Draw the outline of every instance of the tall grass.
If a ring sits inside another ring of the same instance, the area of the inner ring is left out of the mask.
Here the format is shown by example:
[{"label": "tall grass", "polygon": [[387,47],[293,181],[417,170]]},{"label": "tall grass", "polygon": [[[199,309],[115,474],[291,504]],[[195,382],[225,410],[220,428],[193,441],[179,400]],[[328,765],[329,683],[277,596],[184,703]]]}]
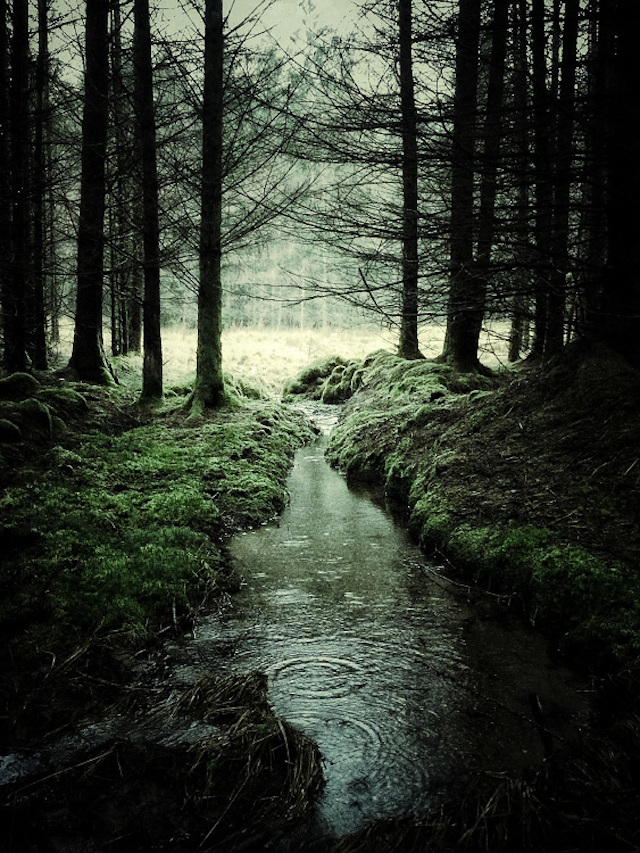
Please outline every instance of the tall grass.
[{"label": "tall grass", "polygon": [[[362,358],[379,348],[395,351],[397,344],[396,331],[363,325],[352,329],[325,328],[309,329],[233,328],[224,331],[222,339],[224,371],[239,379],[243,380],[271,394],[279,394],[284,384],[297,375],[311,362],[337,355],[347,359]],[[185,326],[177,325],[162,329],[164,377],[165,387],[184,386],[192,382],[195,375],[197,335],[196,330]],[[484,331],[480,343],[480,359],[491,368],[506,361],[508,323],[495,323]],[[445,329],[444,325],[432,323],[421,326],[419,335],[421,351],[428,358],[436,358],[442,351]],[[135,387],[141,375],[142,363],[141,357],[133,355],[115,361],[116,371],[126,375],[127,384]],[[62,326],[61,340],[56,354],[61,364],[70,356],[73,333],[72,324]],[[108,334],[105,338],[105,347],[109,350],[110,342]]]}]

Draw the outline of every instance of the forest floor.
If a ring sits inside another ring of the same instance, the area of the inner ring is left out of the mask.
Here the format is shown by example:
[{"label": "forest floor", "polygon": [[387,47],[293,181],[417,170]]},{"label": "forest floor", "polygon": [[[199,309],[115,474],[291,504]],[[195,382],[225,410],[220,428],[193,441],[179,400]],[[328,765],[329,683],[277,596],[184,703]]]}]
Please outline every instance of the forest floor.
[{"label": "forest floor", "polygon": [[[282,824],[305,813],[321,784],[320,759],[314,746],[274,716],[267,705],[264,678],[253,673],[233,682],[212,677],[186,691],[159,696],[150,687],[149,671],[162,655],[162,637],[190,633],[201,609],[225,605],[239,580],[229,571],[223,542],[232,531],[262,523],[280,512],[286,499],[286,477],[294,450],[313,433],[302,416],[240,383],[231,386],[233,406],[196,423],[185,420],[183,388],[175,387],[162,411],[140,410],[132,390],[107,391],[44,377],[0,381],[0,546],[3,557],[0,597],[3,683],[0,692],[0,772],[8,805],[0,813],[3,835],[9,851],[86,849],[263,850]],[[462,800],[444,806],[424,821],[385,822],[332,846],[333,851],[489,849],[493,850],[638,849],[640,726],[638,711],[640,636],[640,375],[607,351],[574,346],[557,363],[481,376],[460,376],[432,361],[406,363],[388,353],[319,362],[289,384],[287,399],[312,398],[345,405],[328,454],[348,478],[383,484],[388,498],[426,549],[448,560],[452,578],[495,591],[492,616],[517,613],[545,631],[557,652],[581,664],[599,690],[598,717],[577,753],[553,755],[531,778],[485,778]],[[159,701],[167,718],[211,727],[205,748],[178,734],[168,743],[116,726],[89,743],[73,744],[62,765],[47,747],[91,717],[146,721]],[[25,781],[25,761],[34,763]]]}]

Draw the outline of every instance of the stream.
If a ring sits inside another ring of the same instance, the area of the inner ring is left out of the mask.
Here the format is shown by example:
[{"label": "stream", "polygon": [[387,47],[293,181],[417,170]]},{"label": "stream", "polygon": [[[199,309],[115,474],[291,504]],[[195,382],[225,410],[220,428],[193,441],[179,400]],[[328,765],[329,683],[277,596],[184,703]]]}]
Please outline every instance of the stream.
[{"label": "stream", "polygon": [[[232,607],[203,621],[182,677],[186,680],[210,669],[226,673],[262,670],[269,677],[269,700],[276,712],[318,743],[323,756],[326,785],[309,832],[312,837],[345,835],[376,819],[402,814],[425,812],[475,770],[514,771],[543,760],[545,739],[564,737],[587,716],[587,702],[572,674],[548,660],[541,638],[508,616],[497,620],[470,603],[470,591],[448,582],[442,567],[426,560],[404,529],[365,492],[348,488],[343,478],[324,461],[327,433],[297,453],[289,481],[290,503],[278,522],[238,535],[230,543],[233,560],[245,582]],[[533,702],[545,717],[533,714]]]},{"label": "stream", "polygon": [[297,453],[288,484],[291,499],[280,520],[235,536],[228,545],[237,572],[245,581],[230,603],[199,619],[194,635],[165,642],[146,682],[147,701],[130,713],[120,711],[53,742],[40,752],[0,756],[0,787],[20,782],[26,792],[40,773],[53,779],[73,763],[82,768],[85,752],[120,736],[139,743],[191,745],[210,734],[202,724],[179,724],[172,711],[172,696],[208,674],[236,675],[258,670],[268,675],[269,701],[276,713],[316,742],[322,754],[326,785],[309,822],[268,847],[282,851],[305,849],[307,842],[346,835],[386,816],[421,815],[453,793],[463,791],[470,776],[482,772],[509,774],[540,765],[547,750],[572,737],[589,719],[588,691],[573,673],[549,659],[542,639],[494,596],[451,581],[443,566],[424,557],[405,531],[368,491],[351,487],[324,459],[331,419],[317,417],[325,432]]}]

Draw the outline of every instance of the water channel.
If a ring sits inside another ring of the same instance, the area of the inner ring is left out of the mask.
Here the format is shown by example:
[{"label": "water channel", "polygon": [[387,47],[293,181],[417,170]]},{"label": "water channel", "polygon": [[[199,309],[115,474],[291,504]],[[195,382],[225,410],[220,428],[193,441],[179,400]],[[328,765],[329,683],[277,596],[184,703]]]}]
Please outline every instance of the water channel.
[{"label": "water channel", "polygon": [[41,753],[8,755],[0,758],[0,787],[20,781],[29,789],[29,779],[48,772],[53,779],[66,767],[82,762],[83,751],[122,737],[150,743],[188,743],[208,735],[202,725],[181,729],[172,711],[175,692],[208,674],[238,674],[259,670],[268,674],[269,700],[276,713],[314,739],[322,752],[326,785],[311,821],[292,837],[273,841],[279,851],[305,849],[305,839],[342,836],[380,818],[423,813],[466,782],[476,772],[509,773],[540,764],[549,745],[571,736],[588,718],[588,702],[583,686],[572,673],[548,659],[542,638],[491,597],[449,580],[443,567],[425,558],[405,532],[367,492],[349,489],[343,478],[324,461],[327,434],[297,453],[289,481],[290,502],[279,521],[236,536],[230,543],[232,558],[245,584],[229,605],[202,618],[193,637],[168,643],[158,659],[157,674],[147,679],[148,709],[112,715],[47,746]]},{"label": "water channel", "polygon": [[[269,678],[269,699],[275,711],[317,742],[323,754],[326,786],[314,820],[313,834],[344,835],[378,818],[407,813],[422,814],[466,775],[475,770],[512,771],[543,759],[545,736],[563,737],[586,716],[586,701],[572,675],[549,661],[539,636],[511,620],[484,618],[469,600],[469,591],[448,582],[441,567],[426,560],[402,528],[365,493],[352,490],[324,459],[326,435],[298,452],[289,482],[290,503],[279,522],[237,536],[231,543],[232,558],[246,582],[227,612],[212,615],[200,627],[188,669],[266,672]],[[545,714],[542,733],[540,717],[532,714],[532,699]]]}]

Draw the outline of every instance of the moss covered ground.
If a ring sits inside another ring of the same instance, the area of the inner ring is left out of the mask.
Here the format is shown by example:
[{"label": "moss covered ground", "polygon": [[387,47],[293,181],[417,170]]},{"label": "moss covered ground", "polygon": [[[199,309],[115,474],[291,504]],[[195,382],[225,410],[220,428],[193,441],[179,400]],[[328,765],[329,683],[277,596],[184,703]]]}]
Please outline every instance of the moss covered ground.
[{"label": "moss covered ground", "polygon": [[359,380],[331,440],[328,459],[351,479],[379,482],[426,550],[443,553],[454,568],[504,594],[530,620],[546,630],[560,649],[594,672],[635,671],[640,652],[640,375],[608,351],[575,343],[557,362],[486,376],[455,374],[448,366],[428,361],[405,362],[384,351],[344,368]]},{"label": "moss covered ground", "polygon": [[[306,419],[239,382],[228,381],[229,405],[196,420],[188,416],[186,389],[174,389],[163,408],[141,408],[125,386],[107,390],[65,381],[55,376],[18,374],[0,380],[0,745],[2,753],[26,755],[104,715],[137,720],[150,700],[140,663],[151,660],[163,637],[180,637],[194,628],[199,610],[221,605],[237,585],[224,545],[233,532],[265,523],[281,512],[287,499],[286,480],[295,450],[315,433]],[[203,748],[197,760],[183,744],[167,749],[139,734],[134,743],[125,730],[55,767],[30,778],[26,797],[19,793],[24,782],[2,787],[11,805],[0,813],[11,824],[8,850],[47,849],[52,834],[62,833],[70,845],[100,838],[110,848],[160,849],[172,837],[192,840],[166,849],[190,849],[215,827],[218,839],[236,831],[251,812],[254,831],[261,835],[279,808],[303,811],[309,800],[304,791],[318,786],[321,775],[318,750],[272,715],[264,687],[240,700],[215,743]],[[217,710],[210,690],[208,716]],[[254,796],[258,787],[270,793],[264,799]]]}]

